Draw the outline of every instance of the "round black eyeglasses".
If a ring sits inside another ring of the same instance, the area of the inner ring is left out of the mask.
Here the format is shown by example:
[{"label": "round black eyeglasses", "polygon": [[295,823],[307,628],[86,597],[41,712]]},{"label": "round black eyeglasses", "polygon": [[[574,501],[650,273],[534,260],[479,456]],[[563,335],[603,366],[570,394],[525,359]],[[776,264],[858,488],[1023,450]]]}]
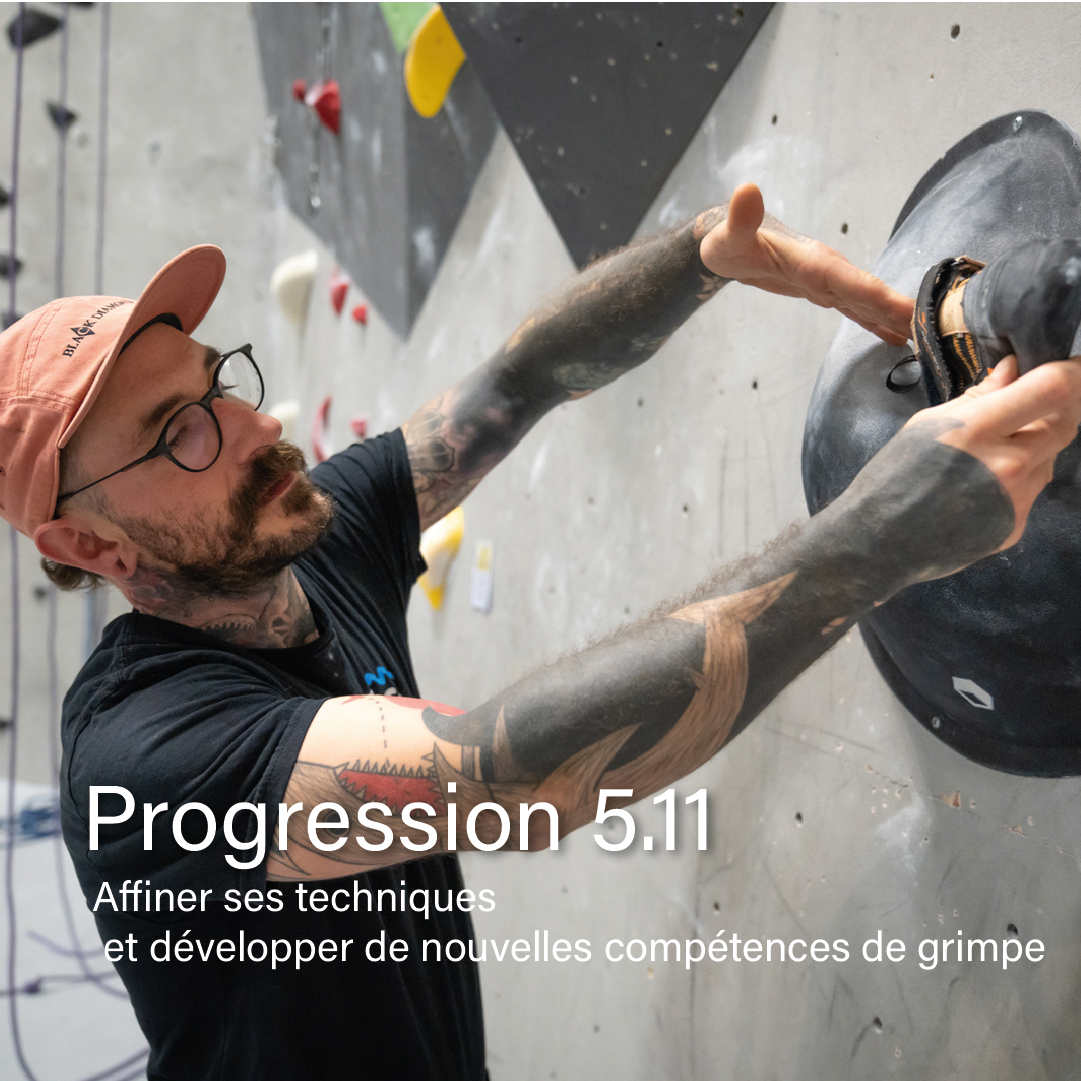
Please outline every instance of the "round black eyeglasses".
[{"label": "round black eyeglasses", "polygon": [[264,386],[261,374],[253,358],[249,343],[222,356],[214,371],[211,388],[201,400],[185,404],[167,420],[155,445],[148,453],[105,476],[73,491],[58,496],[57,504],[119,474],[158,457],[165,457],[185,471],[200,472],[209,469],[219,457],[222,449],[222,433],[211,404],[217,398],[238,402],[257,410],[263,401]]}]

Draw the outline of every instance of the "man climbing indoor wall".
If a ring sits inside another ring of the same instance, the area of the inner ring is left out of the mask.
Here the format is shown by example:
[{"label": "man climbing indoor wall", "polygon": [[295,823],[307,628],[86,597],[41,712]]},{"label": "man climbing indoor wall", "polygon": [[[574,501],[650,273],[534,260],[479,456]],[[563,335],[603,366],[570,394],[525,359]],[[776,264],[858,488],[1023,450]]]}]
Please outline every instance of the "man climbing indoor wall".
[{"label": "man climbing indoor wall", "polygon": [[[341,452],[306,475],[300,451],[279,441],[280,424],[260,411],[263,383],[249,346],[223,354],[190,338],[221,286],[225,258],[211,245],[190,249],[161,270],[139,298],[69,297],[32,312],[0,336],[0,500],[5,518],[37,543],[53,581],[69,588],[101,577],[125,593],[135,610],[113,622],[65,699],[61,788],[65,837],[85,892],[151,1046],[149,1078],[483,1078],[484,1046],[476,965],[422,954],[422,939],[470,941],[472,904],[452,851],[469,846],[465,822],[482,802],[497,806],[472,816],[481,843],[518,845],[522,804],[548,803],[525,824],[533,848],[596,817],[599,789],[631,790],[638,800],[702,764],[870,608],[912,583],[951,572],[1017,541],[1058,451],[1073,439],[1081,413],[1081,361],[1050,362],[1019,379],[1009,358],[963,397],[916,415],[824,512],[703,586],[695,597],[529,677],[466,713],[418,700],[406,639],[405,605],[421,564],[418,533],[455,507],[548,409],[596,390],[644,360],[730,279],[837,309],[895,344],[905,341],[913,304],[829,249],[767,219],[756,187],[742,186],[727,205],[597,262],[531,315],[487,364],[416,412],[400,429]],[[391,671],[400,697],[365,694],[364,672]],[[334,881],[318,905],[274,883]],[[370,906],[379,892],[433,899],[432,907]],[[291,960],[271,966],[265,942],[294,943]],[[301,960],[302,943],[334,944],[318,962]],[[237,946],[238,932],[265,943],[262,960]],[[388,947],[375,959],[362,947],[376,939]]]}]

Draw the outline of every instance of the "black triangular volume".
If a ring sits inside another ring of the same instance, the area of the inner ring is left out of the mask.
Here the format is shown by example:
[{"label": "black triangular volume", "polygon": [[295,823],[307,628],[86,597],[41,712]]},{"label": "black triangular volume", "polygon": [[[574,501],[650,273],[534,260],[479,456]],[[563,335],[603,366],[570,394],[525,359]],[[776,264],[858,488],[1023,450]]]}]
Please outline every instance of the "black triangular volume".
[{"label": "black triangular volume", "polygon": [[446,16],[577,266],[582,267],[598,255],[628,242],[771,9],[771,3],[652,3],[592,4],[445,3]]}]

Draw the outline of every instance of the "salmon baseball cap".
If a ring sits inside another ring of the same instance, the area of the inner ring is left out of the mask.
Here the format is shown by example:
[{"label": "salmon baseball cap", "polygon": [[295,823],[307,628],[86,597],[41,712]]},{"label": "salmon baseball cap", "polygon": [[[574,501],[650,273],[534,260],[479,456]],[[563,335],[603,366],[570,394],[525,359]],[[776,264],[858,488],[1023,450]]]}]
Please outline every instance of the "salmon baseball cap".
[{"label": "salmon baseball cap", "polygon": [[191,334],[205,316],[219,290],[225,275],[225,256],[216,245],[199,245],[182,252],[157,273],[136,301],[117,297],[83,296],[58,299],[27,314],[0,335],[0,515],[22,533],[32,538],[37,528],[54,517],[59,483],[60,453],[91,408],[119,354],[132,337],[150,321],[163,314],[175,314],[184,333]]}]

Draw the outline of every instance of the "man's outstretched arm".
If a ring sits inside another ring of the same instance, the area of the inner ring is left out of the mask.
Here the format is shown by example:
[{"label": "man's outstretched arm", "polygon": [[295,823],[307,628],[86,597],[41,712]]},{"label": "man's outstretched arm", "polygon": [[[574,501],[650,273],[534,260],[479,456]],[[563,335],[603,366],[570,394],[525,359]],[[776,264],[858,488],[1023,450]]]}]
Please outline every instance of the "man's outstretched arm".
[{"label": "man's outstretched arm", "polygon": [[422,530],[446,514],[516,445],[543,414],[566,400],[585,396],[647,360],[688,317],[728,281],[735,280],[839,310],[895,344],[905,340],[913,302],[852,265],[836,251],[794,232],[765,214],[759,189],[749,184],[738,188],[727,207],[712,208],[688,223],[614,253],[573,278],[528,317],[490,360],[420,409],[403,426],[417,494]]},{"label": "man's outstretched arm", "polygon": [[[424,852],[447,850],[448,802],[456,804],[460,848],[467,814],[479,803],[499,803],[512,821],[509,844],[517,847],[519,804],[545,801],[557,809],[561,834],[594,819],[599,788],[630,789],[636,801],[702,765],[870,608],[912,583],[950,573],[1019,539],[1032,502],[1051,476],[1055,454],[1074,438],[1081,413],[1081,359],[1044,366],[1015,382],[1012,358],[962,398],[916,415],[831,506],[664,617],[644,622],[520,680],[482,706],[464,713],[424,704],[365,696],[326,702],[313,721],[285,797],[309,811],[323,801],[346,807],[351,820],[333,853],[313,845],[301,815],[291,820],[288,852],[272,851],[267,867],[270,878],[329,878],[418,856],[421,831],[401,817],[407,803],[427,804],[435,844]],[[357,811],[372,801],[386,804],[384,848],[377,829],[357,828]],[[548,846],[548,817],[537,813],[529,821],[531,847]],[[489,844],[500,827],[494,812],[484,811],[476,821],[480,839]]]}]

